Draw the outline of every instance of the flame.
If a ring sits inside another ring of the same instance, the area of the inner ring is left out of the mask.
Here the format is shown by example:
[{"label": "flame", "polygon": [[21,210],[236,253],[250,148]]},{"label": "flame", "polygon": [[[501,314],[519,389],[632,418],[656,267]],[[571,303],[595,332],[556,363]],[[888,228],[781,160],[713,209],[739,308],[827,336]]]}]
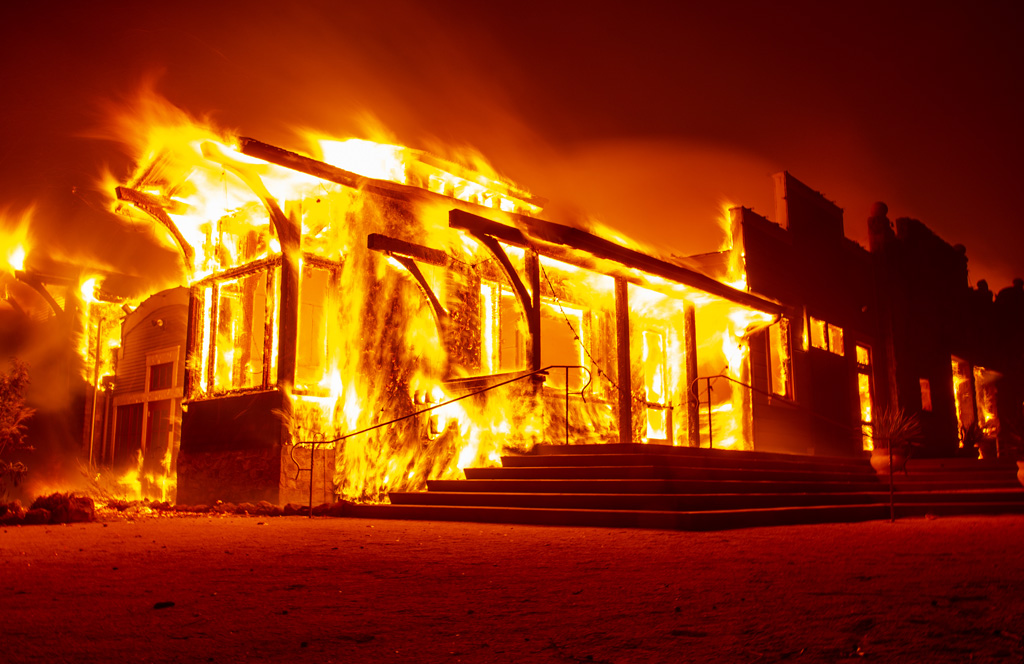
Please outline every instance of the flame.
[{"label": "flame", "polygon": [[35,209],[30,207],[14,219],[4,210],[0,210],[0,270],[12,273],[17,270],[24,270],[27,257],[31,249],[31,243],[29,238],[30,224]]},{"label": "flame", "polygon": [[[542,385],[525,379],[477,396],[478,386],[529,370],[526,321],[508,275],[484,244],[448,226],[448,211],[465,207],[498,223],[515,226],[517,214],[538,215],[541,203],[522,188],[503,179],[472,150],[444,157],[394,143],[310,135],[315,158],[371,180],[354,188],[323,180],[241,153],[233,136],[151,97],[140,105],[141,115],[129,123],[140,165],[125,184],[145,205],[118,202],[115,209],[135,220],[147,219],[155,234],[182,252],[182,283],[192,287],[201,317],[189,357],[196,386],[186,399],[204,399],[251,390],[277,389],[289,397],[288,443],[333,458],[335,494],[352,500],[383,501],[389,491],[422,488],[427,479],[456,477],[469,465],[495,465],[508,451],[525,451],[541,439],[608,437],[615,432],[614,278],[542,255],[540,291],[528,294],[541,303],[542,365],[586,365],[594,383],[585,397],[577,394],[585,376],[553,372]],[[634,336],[640,371],[629,389],[637,412],[649,413],[637,437],[685,444],[687,384],[679,369],[689,343],[696,344],[702,375],[726,374],[736,382],[715,387],[712,409],[716,446],[749,447],[749,399],[736,383],[748,381],[746,335],[774,318],[661,278],[617,266],[651,288],[630,286],[631,322],[647,332]],[[294,384],[277,375],[281,361],[282,282],[286,267],[298,273]],[[407,260],[366,248],[372,232],[441,252],[449,266],[420,259],[413,270]],[[166,496],[173,489],[170,455],[162,476],[138,472],[131,481]],[[500,244],[513,270],[524,275],[530,254],[523,248]],[[700,339],[682,339],[686,306],[698,308]],[[746,288],[741,248],[733,247],[730,276],[737,288]],[[566,376],[571,394],[566,419]]]}]

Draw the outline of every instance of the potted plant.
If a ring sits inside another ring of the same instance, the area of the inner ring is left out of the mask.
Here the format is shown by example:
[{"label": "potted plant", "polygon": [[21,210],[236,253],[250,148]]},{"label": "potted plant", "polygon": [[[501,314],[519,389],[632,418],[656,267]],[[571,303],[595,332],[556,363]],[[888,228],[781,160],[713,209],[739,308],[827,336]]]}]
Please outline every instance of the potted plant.
[{"label": "potted plant", "polygon": [[870,461],[873,468],[880,474],[889,474],[893,472],[904,471],[913,446],[917,445],[921,435],[921,425],[917,415],[909,413],[901,408],[888,407],[879,414],[874,427],[874,445]]}]

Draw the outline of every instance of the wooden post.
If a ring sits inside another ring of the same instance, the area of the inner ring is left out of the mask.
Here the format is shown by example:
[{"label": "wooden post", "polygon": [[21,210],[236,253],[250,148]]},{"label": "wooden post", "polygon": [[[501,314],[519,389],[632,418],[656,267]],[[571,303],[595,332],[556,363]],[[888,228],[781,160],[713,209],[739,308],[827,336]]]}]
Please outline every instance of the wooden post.
[{"label": "wooden post", "polygon": [[684,304],[684,337],[685,355],[684,382],[686,390],[686,396],[688,443],[689,447],[700,447],[699,404],[699,389],[696,383],[698,375],[697,349],[695,327],[695,306],[688,302]]},{"label": "wooden post", "polygon": [[530,370],[536,370],[541,368],[540,308],[541,304],[540,293],[540,271],[539,257],[536,251],[528,249],[525,255],[525,268],[531,293],[530,306],[527,312],[528,326],[531,334],[530,361]]},{"label": "wooden post", "polygon": [[632,443],[632,405],[630,359],[628,283],[624,278],[616,278],[615,284],[616,323],[618,382],[618,415],[619,443]]},{"label": "wooden post", "polygon": [[199,298],[199,289],[192,285],[189,289],[189,297],[187,309],[185,345],[182,359],[185,363],[184,372],[183,397],[186,401],[192,397],[194,389],[195,372],[190,368],[194,365],[201,367],[202,363],[193,361],[193,357],[201,354],[202,346],[196,344],[197,334],[197,329],[202,330],[202,320],[203,310]]},{"label": "wooden post", "polygon": [[300,267],[295,254],[284,254],[281,266],[281,282],[279,288],[280,306],[279,310],[278,331],[277,387],[281,390],[289,391],[294,382],[297,357],[297,332],[298,328]]}]

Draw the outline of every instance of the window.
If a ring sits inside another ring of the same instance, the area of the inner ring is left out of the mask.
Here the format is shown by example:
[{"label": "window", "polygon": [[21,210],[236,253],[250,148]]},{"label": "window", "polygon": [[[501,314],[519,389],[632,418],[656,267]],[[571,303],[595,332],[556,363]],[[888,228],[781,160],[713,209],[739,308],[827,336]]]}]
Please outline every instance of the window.
[{"label": "window", "polygon": [[856,344],[857,381],[863,449],[869,451],[874,449],[873,442],[873,401],[871,355],[870,347]]},{"label": "window", "polygon": [[[576,366],[584,366],[584,358],[582,342],[585,333],[584,326],[584,311],[561,302],[542,298],[540,322],[541,346],[541,366],[557,365]],[[565,389],[566,370],[555,369],[551,371],[546,380],[546,384],[559,389]],[[584,374],[579,368],[568,371],[569,385],[570,390],[579,390],[584,382]]]},{"label": "window", "polygon": [[932,412],[932,400],[931,396],[930,383],[928,379],[922,378],[919,379],[921,398],[922,410],[929,412]]},{"label": "window", "polygon": [[135,454],[142,449],[143,415],[144,404],[140,403],[117,406],[116,425],[116,432],[113,456],[115,463],[119,464],[130,461]]},{"label": "window", "polygon": [[837,355],[844,355],[843,328],[813,317],[809,317],[810,339],[810,343],[811,347],[828,351]]},{"label": "window", "polygon": [[644,330],[642,336],[643,347],[642,362],[645,392],[647,423],[647,439],[669,440],[669,427],[668,411],[663,407],[667,404],[666,383],[666,360],[665,337],[660,331]]},{"label": "window", "polygon": [[254,274],[222,282],[217,289],[214,371],[214,390],[221,391],[243,388],[259,387],[263,385],[263,369],[267,328],[267,275],[264,270]]},{"label": "window", "polygon": [[154,364],[149,367],[150,372],[149,377],[149,391],[156,391],[166,389],[173,387],[174,381],[174,362],[166,362],[168,363]]},{"label": "window", "polygon": [[827,327],[825,322],[819,319],[814,318],[810,318],[810,342],[812,347],[824,350],[828,350],[828,339],[826,331]]},{"label": "window", "polygon": [[769,360],[769,375],[770,389],[773,394],[785,397],[793,397],[791,346],[789,320],[782,318],[777,322],[768,328]]},{"label": "window", "polygon": [[975,409],[971,367],[967,362],[954,356],[951,360],[955,409],[957,418],[960,440],[960,447],[964,448],[964,439],[971,426],[975,421]]},{"label": "window", "polygon": [[844,355],[843,336],[843,329],[833,324],[828,324],[829,351],[838,355]]},{"label": "window", "polygon": [[304,264],[302,271],[298,321],[295,386],[308,389],[319,384],[325,378],[327,365],[327,300],[331,275],[328,270]]}]

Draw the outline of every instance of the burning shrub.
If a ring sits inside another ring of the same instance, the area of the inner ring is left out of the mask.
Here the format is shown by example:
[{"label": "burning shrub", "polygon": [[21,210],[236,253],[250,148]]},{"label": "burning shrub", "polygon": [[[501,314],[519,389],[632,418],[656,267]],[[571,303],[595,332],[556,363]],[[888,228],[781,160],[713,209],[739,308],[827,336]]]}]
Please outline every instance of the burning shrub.
[{"label": "burning shrub", "polygon": [[25,406],[24,396],[29,380],[27,363],[12,357],[10,371],[6,373],[0,371],[0,497],[6,497],[9,482],[11,487],[17,486],[27,473],[27,466],[19,461],[8,462],[4,458],[5,452],[26,451],[32,449],[25,439],[26,422],[34,413],[34,409]]}]

